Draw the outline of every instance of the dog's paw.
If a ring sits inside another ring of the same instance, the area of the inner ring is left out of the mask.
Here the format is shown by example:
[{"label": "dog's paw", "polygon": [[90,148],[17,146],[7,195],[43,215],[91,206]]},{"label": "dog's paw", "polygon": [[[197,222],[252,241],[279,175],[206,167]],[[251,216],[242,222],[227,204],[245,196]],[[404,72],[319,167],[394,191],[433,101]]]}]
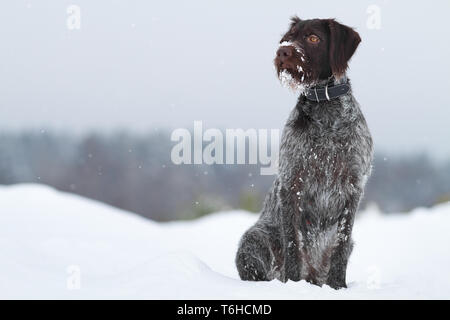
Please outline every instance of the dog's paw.
[{"label": "dog's paw", "polygon": [[251,281],[268,281],[266,271],[265,273],[264,267],[260,261],[248,255],[241,255],[239,258],[238,271],[241,279]]},{"label": "dog's paw", "polygon": [[328,284],[327,285],[332,288],[336,290],[343,289],[347,288],[345,281],[330,281],[326,283]]}]

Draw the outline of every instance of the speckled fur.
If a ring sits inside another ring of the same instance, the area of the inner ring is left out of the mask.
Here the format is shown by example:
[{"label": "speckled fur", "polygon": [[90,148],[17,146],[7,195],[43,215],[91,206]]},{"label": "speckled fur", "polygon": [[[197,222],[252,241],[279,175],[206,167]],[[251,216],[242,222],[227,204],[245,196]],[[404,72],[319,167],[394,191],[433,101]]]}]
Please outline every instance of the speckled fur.
[{"label": "speckled fur", "polygon": [[[334,100],[317,103],[309,101],[301,95],[296,106],[290,114],[284,129],[281,142],[279,172],[265,200],[260,219],[242,236],[236,258],[236,263],[240,276],[244,280],[260,281],[278,279],[283,282],[289,280],[298,281],[302,279],[320,286],[326,284],[334,288],[346,287],[346,273],[347,263],[353,247],[351,235],[354,220],[366,181],[370,174],[373,150],[371,136],[363,115],[351,91]],[[346,81],[345,73],[338,81]]]}]

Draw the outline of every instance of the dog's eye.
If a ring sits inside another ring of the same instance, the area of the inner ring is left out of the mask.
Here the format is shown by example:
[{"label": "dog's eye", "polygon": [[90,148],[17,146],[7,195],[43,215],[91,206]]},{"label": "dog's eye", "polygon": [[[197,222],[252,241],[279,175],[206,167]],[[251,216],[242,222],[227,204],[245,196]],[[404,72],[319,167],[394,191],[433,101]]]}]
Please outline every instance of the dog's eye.
[{"label": "dog's eye", "polygon": [[318,36],[314,35],[311,35],[307,37],[308,42],[315,44],[319,43],[320,42],[320,38]]}]

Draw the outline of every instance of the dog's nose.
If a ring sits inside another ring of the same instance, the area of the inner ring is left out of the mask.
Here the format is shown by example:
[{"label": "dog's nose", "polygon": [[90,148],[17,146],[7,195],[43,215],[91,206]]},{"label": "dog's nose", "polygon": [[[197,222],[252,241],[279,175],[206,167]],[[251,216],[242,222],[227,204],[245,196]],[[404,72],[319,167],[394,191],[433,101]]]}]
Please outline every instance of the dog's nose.
[{"label": "dog's nose", "polygon": [[281,60],[279,61],[283,62],[293,55],[293,49],[295,49],[291,46],[283,46],[279,48],[277,52],[277,57]]}]

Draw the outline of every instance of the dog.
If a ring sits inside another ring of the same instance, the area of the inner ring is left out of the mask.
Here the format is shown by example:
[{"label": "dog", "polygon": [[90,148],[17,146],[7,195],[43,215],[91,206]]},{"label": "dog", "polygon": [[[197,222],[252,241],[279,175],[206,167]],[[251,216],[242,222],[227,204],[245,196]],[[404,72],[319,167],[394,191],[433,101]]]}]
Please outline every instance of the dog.
[{"label": "dog", "polygon": [[293,16],[288,32],[281,39],[274,63],[281,83],[300,92],[297,104],[288,117],[281,139],[278,174],[264,202],[262,211],[258,221],[241,238],[235,260],[240,279],[254,281],[269,281],[277,279],[283,282],[305,280],[320,287],[325,284],[335,289],[345,288],[347,263],[353,247],[351,234],[355,216],[368,178],[371,172],[373,157],[373,142],[365,119],[352,93],[350,82],[346,75],[348,63],[361,41],[359,34],[351,28],[331,19],[302,20]]}]

